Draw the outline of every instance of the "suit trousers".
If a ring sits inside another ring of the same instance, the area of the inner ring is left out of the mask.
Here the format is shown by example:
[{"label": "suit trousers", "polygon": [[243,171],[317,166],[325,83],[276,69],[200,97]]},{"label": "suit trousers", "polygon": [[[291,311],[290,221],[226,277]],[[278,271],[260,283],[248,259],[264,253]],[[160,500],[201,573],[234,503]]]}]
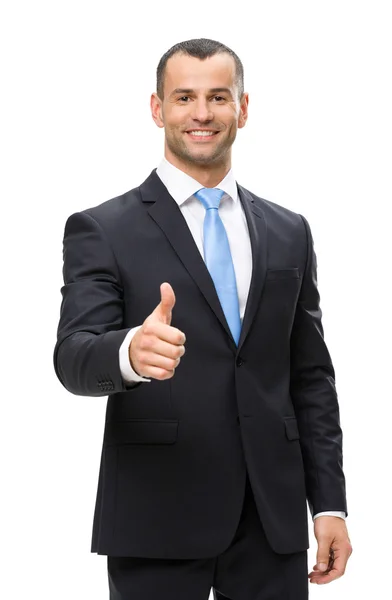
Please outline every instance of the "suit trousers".
[{"label": "suit trousers", "polygon": [[154,559],[139,557],[107,557],[110,600],[208,600],[212,588],[214,600],[308,600],[307,551],[291,554],[277,554],[271,548],[266,538],[258,514],[248,476],[247,475],[244,502],[237,530],[228,548],[218,556],[201,559]]}]

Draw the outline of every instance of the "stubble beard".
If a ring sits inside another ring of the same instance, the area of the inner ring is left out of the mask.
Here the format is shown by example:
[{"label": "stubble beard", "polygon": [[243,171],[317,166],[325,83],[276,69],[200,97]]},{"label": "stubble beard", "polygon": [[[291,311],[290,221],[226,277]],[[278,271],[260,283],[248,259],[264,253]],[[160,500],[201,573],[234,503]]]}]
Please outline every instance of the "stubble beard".
[{"label": "stubble beard", "polygon": [[[226,139],[214,148],[213,152],[200,149],[200,151],[195,150],[191,151],[186,144],[184,140],[178,138],[174,135],[166,135],[166,143],[170,151],[180,160],[188,164],[209,165],[213,164],[217,166],[225,162],[231,147],[235,139]],[[182,132],[180,135],[184,135]]]}]

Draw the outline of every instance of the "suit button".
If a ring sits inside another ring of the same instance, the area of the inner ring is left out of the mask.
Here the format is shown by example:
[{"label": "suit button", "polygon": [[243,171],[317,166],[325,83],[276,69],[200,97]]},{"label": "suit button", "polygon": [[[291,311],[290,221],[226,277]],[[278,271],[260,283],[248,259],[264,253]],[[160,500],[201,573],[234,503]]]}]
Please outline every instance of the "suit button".
[{"label": "suit button", "polygon": [[245,361],[244,360],[243,358],[239,357],[238,356],[236,363],[237,367],[239,367],[243,365]]}]

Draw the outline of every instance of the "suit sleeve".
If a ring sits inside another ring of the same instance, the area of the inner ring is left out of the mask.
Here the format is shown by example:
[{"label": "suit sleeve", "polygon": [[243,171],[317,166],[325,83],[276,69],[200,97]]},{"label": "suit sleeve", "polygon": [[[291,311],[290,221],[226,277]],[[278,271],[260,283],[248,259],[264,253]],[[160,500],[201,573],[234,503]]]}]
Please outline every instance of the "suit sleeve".
[{"label": "suit sleeve", "polygon": [[54,366],[57,376],[66,389],[73,394],[91,396],[106,396],[112,393],[130,390],[138,387],[140,383],[127,383],[122,380],[119,362],[119,349],[130,328],[123,328],[123,290],[119,270],[111,247],[100,225],[86,212],[72,214],[66,221],[63,244],[63,274],[64,284],[61,289],[62,299],[56,344],[54,351]]},{"label": "suit sleeve", "polygon": [[334,368],[324,338],[322,323],[322,314],[317,284],[317,259],[314,251],[312,235],[307,220],[301,216],[305,227],[307,246],[307,254],[306,265],[291,334],[291,367],[290,392],[298,422],[305,473],[308,502],[312,516],[323,511],[343,511],[347,514],[345,481],[343,470],[342,433],[340,425],[339,409],[336,389]]}]

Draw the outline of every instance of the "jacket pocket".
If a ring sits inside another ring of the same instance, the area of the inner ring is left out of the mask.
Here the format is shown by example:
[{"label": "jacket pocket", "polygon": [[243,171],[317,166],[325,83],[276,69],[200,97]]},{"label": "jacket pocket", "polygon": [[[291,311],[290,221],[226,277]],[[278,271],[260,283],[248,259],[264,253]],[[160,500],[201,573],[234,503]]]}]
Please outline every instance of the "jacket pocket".
[{"label": "jacket pocket", "polygon": [[178,434],[178,420],[166,419],[131,419],[124,421],[107,421],[105,425],[104,442],[105,445],[121,444],[172,444],[176,442]]},{"label": "jacket pocket", "polygon": [[293,417],[286,417],[284,418],[285,426],[286,437],[290,440],[295,440],[300,439],[300,437],[297,420],[295,416],[291,416]]},{"label": "jacket pocket", "polygon": [[300,277],[299,272],[299,268],[295,267],[296,268],[282,269],[267,269],[266,280],[277,280],[290,278],[294,278],[299,279]]}]

